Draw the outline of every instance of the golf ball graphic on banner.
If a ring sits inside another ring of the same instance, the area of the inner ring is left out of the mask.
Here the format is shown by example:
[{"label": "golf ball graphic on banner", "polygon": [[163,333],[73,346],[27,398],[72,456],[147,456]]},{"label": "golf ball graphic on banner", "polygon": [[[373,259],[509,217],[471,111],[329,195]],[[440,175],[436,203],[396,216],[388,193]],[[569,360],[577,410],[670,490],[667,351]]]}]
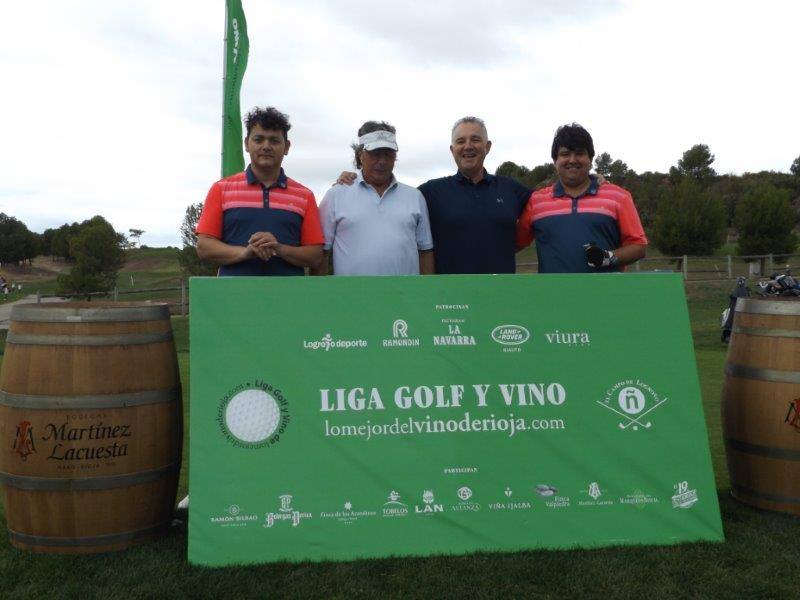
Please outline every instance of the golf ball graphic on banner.
[{"label": "golf ball graphic on banner", "polygon": [[261,389],[249,389],[235,395],[228,404],[225,413],[225,420],[229,431],[240,440],[251,443],[257,443],[268,439],[276,430],[280,421],[280,410],[276,401],[271,395]]},{"label": "golf ball graphic on banner", "polygon": [[236,387],[222,399],[217,416],[223,434],[233,443],[238,446],[256,448],[277,443],[289,420],[288,403],[279,390],[264,382],[256,381],[254,387],[249,383]]}]

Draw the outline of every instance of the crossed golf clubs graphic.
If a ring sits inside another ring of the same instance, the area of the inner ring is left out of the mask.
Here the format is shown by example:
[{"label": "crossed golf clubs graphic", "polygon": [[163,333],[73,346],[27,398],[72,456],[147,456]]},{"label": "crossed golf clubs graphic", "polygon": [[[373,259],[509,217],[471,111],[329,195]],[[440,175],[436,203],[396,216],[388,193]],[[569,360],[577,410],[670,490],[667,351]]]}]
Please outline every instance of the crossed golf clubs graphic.
[{"label": "crossed golf clubs graphic", "polygon": [[627,429],[629,426],[634,425],[632,430],[637,431],[639,426],[648,429],[653,425],[649,420],[643,423],[640,419],[660,406],[667,401],[666,397],[642,413],[637,415],[635,418],[614,408],[608,404],[596,400],[597,403],[606,408],[619,415],[628,421],[627,423],[621,422],[618,425],[620,429]]}]

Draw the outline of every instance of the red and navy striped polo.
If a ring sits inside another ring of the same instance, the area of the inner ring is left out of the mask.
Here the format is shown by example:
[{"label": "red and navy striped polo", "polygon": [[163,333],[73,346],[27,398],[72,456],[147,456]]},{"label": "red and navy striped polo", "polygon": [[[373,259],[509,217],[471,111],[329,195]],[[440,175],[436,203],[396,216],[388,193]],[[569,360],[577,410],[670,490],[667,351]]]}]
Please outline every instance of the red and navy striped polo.
[{"label": "red and navy striped polo", "polygon": [[[258,180],[249,165],[245,171],[223,179],[213,184],[209,191],[195,233],[208,235],[231,245],[246,246],[252,234],[258,232],[271,232],[280,243],[294,246],[324,244],[324,236],[321,228],[317,205],[312,191],[299,183],[287,177],[281,168],[279,179],[268,188]],[[266,262],[254,259],[220,267],[219,275],[302,275],[304,270],[276,256]]]},{"label": "red and navy striped polo", "polygon": [[540,273],[564,273],[608,271],[616,271],[618,267],[596,269],[587,264],[584,247],[588,243],[593,243],[607,250],[614,250],[625,245],[648,243],[630,193],[622,187],[608,183],[599,185],[596,178],[592,175],[590,186],[583,195],[573,198],[566,194],[560,181],[554,185],[533,192],[517,224],[517,249],[525,247],[535,238]]}]

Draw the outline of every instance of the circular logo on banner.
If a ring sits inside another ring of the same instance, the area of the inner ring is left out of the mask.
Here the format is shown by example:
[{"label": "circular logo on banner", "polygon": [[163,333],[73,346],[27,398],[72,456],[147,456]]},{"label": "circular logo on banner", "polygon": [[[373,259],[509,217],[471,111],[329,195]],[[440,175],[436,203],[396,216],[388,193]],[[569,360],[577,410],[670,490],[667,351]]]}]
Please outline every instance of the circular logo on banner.
[{"label": "circular logo on banner", "polygon": [[284,432],[289,421],[288,403],[280,391],[264,381],[257,380],[254,384],[250,382],[238,386],[225,396],[220,404],[217,419],[223,433],[231,442],[240,447],[259,448],[277,443]]},{"label": "circular logo on banner", "polygon": [[646,401],[644,395],[641,390],[635,387],[625,387],[620,390],[617,397],[619,406],[625,413],[634,415],[639,413],[644,409]]},{"label": "circular logo on banner", "polygon": [[225,422],[230,433],[240,440],[250,443],[259,443],[269,438],[276,430],[280,422],[280,411],[276,400],[268,393],[259,389],[249,389],[238,393],[227,404],[225,412]]}]

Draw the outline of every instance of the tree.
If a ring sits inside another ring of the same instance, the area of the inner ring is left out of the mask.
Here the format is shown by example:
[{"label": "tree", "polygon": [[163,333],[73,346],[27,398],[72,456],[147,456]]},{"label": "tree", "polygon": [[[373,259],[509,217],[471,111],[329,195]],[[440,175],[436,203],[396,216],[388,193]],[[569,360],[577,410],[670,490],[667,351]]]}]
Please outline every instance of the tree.
[{"label": "tree", "polygon": [[49,256],[53,256],[52,247],[52,242],[57,230],[50,228],[46,228],[42,235],[42,245],[43,243],[42,253]]},{"label": "tree", "polygon": [[760,182],[745,192],[735,210],[735,224],[739,233],[739,253],[743,255],[774,254],[790,254],[794,252],[798,242],[797,236],[792,232],[797,220],[797,216],[792,206],[790,192],[777,188],[769,182]]},{"label": "tree", "polygon": [[138,245],[141,235],[146,231],[139,229],[129,229],[129,237],[131,240],[128,245],[130,248],[134,248]]},{"label": "tree", "polygon": [[69,273],[59,276],[57,293],[66,296],[78,296],[94,292],[108,292],[116,285],[117,272],[125,264],[125,255],[122,247],[125,237],[116,232],[110,224],[99,215],[80,224],[80,233],[69,238],[69,254],[75,258],[76,263]]},{"label": "tree", "polygon": [[15,218],[4,213],[0,213],[0,262],[11,262],[16,263],[25,259],[25,240],[28,234],[30,233],[24,223]]},{"label": "tree", "polygon": [[195,232],[203,207],[203,202],[195,204],[191,204],[187,207],[183,221],[180,227],[181,236],[183,247],[178,257],[179,263],[186,274],[193,276],[213,275],[217,272],[217,267],[211,263],[201,260],[198,256],[196,250],[197,240],[197,236]]},{"label": "tree", "polygon": [[690,177],[698,181],[706,181],[717,174],[711,166],[715,159],[714,155],[711,154],[708,146],[704,144],[698,144],[693,146],[683,154],[682,158],[678,162],[677,171],[682,175]]},{"label": "tree", "polygon": [[643,227],[648,231],[653,226],[661,199],[669,194],[670,188],[668,175],[661,173],[648,171],[634,177],[629,177],[626,186],[633,196]]},{"label": "tree", "polygon": [[605,152],[596,156],[595,161],[595,169],[597,173],[602,175],[607,178],[609,177],[611,165],[613,161],[609,153]]},{"label": "tree", "polygon": [[676,187],[662,197],[655,220],[653,231],[653,239],[660,251],[667,255],[709,255],[725,241],[725,213],[721,198],[702,189],[696,180],[689,178],[683,178]]},{"label": "tree", "polygon": [[798,156],[793,162],[790,168],[790,172],[794,175],[798,177],[800,177],[800,156]]},{"label": "tree", "polygon": [[511,177],[529,188],[534,189],[550,183],[555,178],[555,168],[553,163],[547,163],[537,166],[532,169],[507,161],[500,165],[496,171],[496,175]]},{"label": "tree", "polygon": [[628,168],[627,164],[622,161],[617,159],[618,160],[613,161],[609,167],[609,172],[607,178],[609,182],[619,185],[624,184],[630,175],[636,175],[633,171]]}]

